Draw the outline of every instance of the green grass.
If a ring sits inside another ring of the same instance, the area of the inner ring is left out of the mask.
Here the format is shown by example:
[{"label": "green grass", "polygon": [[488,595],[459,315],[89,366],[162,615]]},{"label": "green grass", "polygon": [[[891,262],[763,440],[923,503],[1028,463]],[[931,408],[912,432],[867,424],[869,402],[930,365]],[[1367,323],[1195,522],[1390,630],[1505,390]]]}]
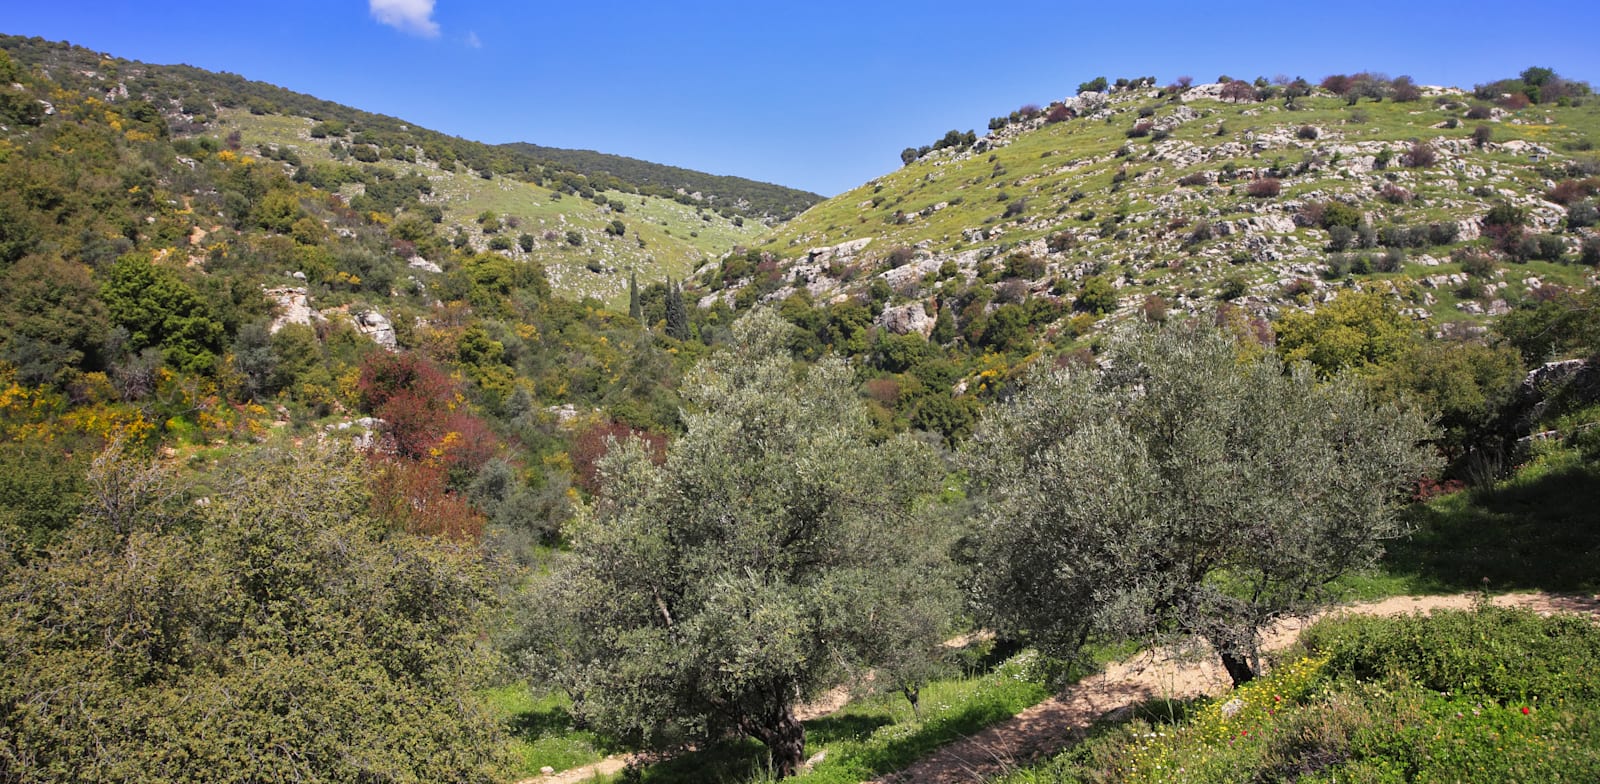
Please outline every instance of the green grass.
[{"label": "green grass", "polygon": [[[900,769],[940,747],[1010,717],[1050,696],[1051,668],[1034,653],[1027,650],[1004,661],[990,671],[965,677],[936,680],[926,685],[921,692],[921,717],[915,716],[908,702],[897,693],[875,695],[853,702],[834,714],[806,722],[808,757],[825,750],[827,758],[811,772],[790,780],[805,784],[851,784]],[[731,784],[769,779],[770,764],[763,745],[742,739],[645,767],[642,780],[652,784],[689,784],[693,782],[724,782]]]},{"label": "green grass", "polygon": [[1413,592],[1537,590],[1561,592],[1600,590],[1600,530],[1596,510],[1600,508],[1600,465],[1571,448],[1553,448],[1541,453],[1509,479],[1483,489],[1469,490],[1443,497],[1416,509],[1416,531],[1411,537],[1391,545],[1383,568],[1390,579],[1399,580]]},{"label": "green grass", "polygon": [[1086,741],[1049,761],[1001,778],[1002,784],[1063,784],[1067,782],[1225,782],[1594,781],[1600,776],[1600,628],[1580,617],[1543,618],[1530,611],[1485,608],[1400,618],[1344,618],[1321,622],[1302,636],[1305,644],[1269,675],[1214,700],[1144,706],[1126,721],[1098,726]]},{"label": "green grass", "polygon": [[511,773],[517,776],[535,776],[545,765],[561,771],[592,763],[620,750],[616,744],[595,732],[577,729],[573,726],[569,701],[562,695],[553,693],[541,697],[534,694],[523,684],[513,684],[489,690],[485,696],[487,702],[501,717],[510,740],[510,754],[515,763]]}]

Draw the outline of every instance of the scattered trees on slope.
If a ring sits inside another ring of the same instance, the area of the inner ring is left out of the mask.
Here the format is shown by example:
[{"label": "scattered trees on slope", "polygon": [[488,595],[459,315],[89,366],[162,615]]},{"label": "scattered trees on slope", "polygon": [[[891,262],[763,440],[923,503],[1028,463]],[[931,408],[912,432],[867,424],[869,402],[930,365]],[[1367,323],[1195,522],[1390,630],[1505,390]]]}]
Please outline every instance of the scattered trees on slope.
[{"label": "scattered trees on slope", "polygon": [[1134,638],[1171,634],[1197,635],[1212,643],[1236,684],[1253,678],[1258,630],[1276,618],[1306,609],[1329,581],[1376,558],[1381,540],[1401,532],[1395,513],[1403,494],[1434,462],[1426,420],[1416,412],[1376,404],[1349,378],[1319,384],[1305,365],[1285,367],[1270,353],[1242,359],[1239,346],[1221,330],[1189,323],[1176,324],[1115,339],[1108,353],[1110,369],[1097,372],[1071,367],[1036,371],[1010,404],[992,408],[970,441],[963,462],[982,501],[973,535],[974,595],[1003,628],[1026,633],[1048,652],[1072,655],[1093,637]]}]

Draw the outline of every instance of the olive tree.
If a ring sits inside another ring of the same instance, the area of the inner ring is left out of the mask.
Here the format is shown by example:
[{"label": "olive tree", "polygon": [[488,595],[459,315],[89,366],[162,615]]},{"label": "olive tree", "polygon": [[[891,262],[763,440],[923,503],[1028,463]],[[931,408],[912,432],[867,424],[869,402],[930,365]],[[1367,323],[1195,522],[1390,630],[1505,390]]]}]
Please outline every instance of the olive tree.
[{"label": "olive tree", "polygon": [[1109,346],[1104,369],[1065,368],[1036,370],[1011,402],[992,408],[970,441],[963,458],[981,502],[972,536],[973,590],[1001,627],[1027,634],[1051,654],[1073,655],[1091,638],[1159,638],[1166,635],[1200,636],[1214,647],[1236,685],[1255,676],[1258,631],[1279,617],[1303,612],[1320,599],[1329,581],[1375,560],[1382,540],[1401,533],[1397,507],[1410,485],[1437,461],[1424,443],[1432,429],[1420,414],[1371,401],[1360,385],[1342,376],[1321,384],[1305,363],[1285,367],[1270,351],[1245,352],[1228,334],[1208,326],[1177,323],[1121,335]]},{"label": "olive tree", "polygon": [[937,518],[918,509],[942,472],[928,447],[907,437],[875,445],[848,366],[836,357],[798,368],[787,350],[793,329],[770,310],[759,310],[735,323],[730,346],[699,363],[684,385],[686,432],[673,443],[659,466],[636,440],[613,445],[602,464],[602,493],[571,529],[572,556],[537,588],[528,605],[528,626],[519,642],[521,658],[538,672],[560,673],[582,719],[635,741],[664,749],[736,734],[756,738],[769,749],[775,775],[791,775],[802,760],[804,729],[794,713],[798,703],[877,664],[893,664],[896,682],[916,669],[897,655],[937,650],[949,615],[928,608],[927,597],[951,594],[943,578],[946,546]]}]

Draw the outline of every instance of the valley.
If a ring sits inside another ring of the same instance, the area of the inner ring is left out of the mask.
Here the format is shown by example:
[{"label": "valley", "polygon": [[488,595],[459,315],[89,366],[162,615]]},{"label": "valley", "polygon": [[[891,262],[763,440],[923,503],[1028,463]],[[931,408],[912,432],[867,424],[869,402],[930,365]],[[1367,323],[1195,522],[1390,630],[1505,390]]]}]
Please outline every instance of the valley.
[{"label": "valley", "polygon": [[[1538,65],[1477,86],[1430,86],[1373,72],[1231,80],[1093,79],[1053,101],[997,110],[985,133],[957,130],[901,153],[902,166],[834,196],[581,149],[483,143],[231,74],[0,35],[0,668],[0,782],[153,781],[816,782],[1581,780],[1598,776],[1600,632],[1593,622],[1600,558],[1600,106],[1587,83]],[[375,0],[433,46],[478,50]]]}]

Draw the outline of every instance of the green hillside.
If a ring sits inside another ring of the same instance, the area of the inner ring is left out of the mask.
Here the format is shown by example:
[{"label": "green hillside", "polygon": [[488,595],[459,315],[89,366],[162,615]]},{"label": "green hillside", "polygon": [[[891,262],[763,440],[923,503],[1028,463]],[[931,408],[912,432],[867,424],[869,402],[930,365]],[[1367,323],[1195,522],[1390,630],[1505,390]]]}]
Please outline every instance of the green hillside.
[{"label": "green hillside", "polygon": [[[1196,313],[1225,298],[1262,317],[1327,299],[1333,289],[1395,284],[1415,313],[1437,327],[1460,322],[1479,324],[1544,284],[1581,285],[1593,282],[1592,197],[1600,160],[1592,148],[1600,134],[1600,106],[1500,101],[1449,88],[1417,89],[1390,99],[1348,98],[1308,86],[1309,95],[1285,99],[1285,88],[1247,85],[1237,98],[1223,98],[1224,84],[1161,89],[1138,83],[1106,94],[1090,93],[996,118],[991,132],[971,143],[930,150],[903,168],[829,200],[778,228],[758,246],[806,279],[814,296],[863,291],[880,279],[890,284],[892,303],[925,302],[930,313],[949,307],[974,279],[990,284],[1001,297],[1048,297],[1072,304],[1086,279],[1097,276],[1114,288],[1116,314],[1123,318],[1146,305]],[[1472,265],[1486,230],[1517,235],[1499,243],[1511,265]],[[1485,226],[1492,207],[1508,204],[1515,226]]]},{"label": "green hillside", "polygon": [[[374,114],[262,83],[185,66],[151,65],[33,39],[5,36],[0,43],[22,66],[37,68],[62,88],[96,96],[109,103],[139,101],[165,117],[177,139],[211,138],[241,153],[274,158],[290,174],[306,179],[300,168],[321,166],[347,199],[368,188],[362,171],[375,167],[400,177],[421,176],[431,191],[417,194],[416,207],[438,207],[429,214],[454,242],[546,265],[553,286],[576,298],[591,296],[624,307],[630,270],[644,283],[684,277],[705,262],[753,240],[776,216],[791,215],[821,198],[788,188],[607,156],[585,155],[566,163],[562,151],[524,145],[490,146],[417,127],[397,118]],[[402,204],[390,201],[381,205],[397,215]],[[479,221],[488,212],[496,222]]]},{"label": "green hillside", "polygon": [[[346,139],[312,136],[317,121],[304,117],[252,114],[245,110],[221,109],[202,135],[220,141],[237,131],[243,150],[270,157],[291,156],[300,163],[286,166],[291,172],[305,165],[330,167],[371,166],[394,172],[398,177],[419,176],[429,183],[430,192],[419,196],[418,206],[439,208],[438,230],[457,244],[543,265],[554,289],[576,298],[594,296],[616,308],[626,308],[629,271],[636,271],[641,284],[685,277],[707,261],[755,240],[763,229],[759,222],[727,217],[711,209],[666,198],[619,191],[564,192],[510,177],[484,178],[472,172],[454,170],[418,154],[414,160],[387,159],[365,164],[351,158],[355,132]],[[362,182],[339,185],[339,193],[352,200],[366,189]]]}]

